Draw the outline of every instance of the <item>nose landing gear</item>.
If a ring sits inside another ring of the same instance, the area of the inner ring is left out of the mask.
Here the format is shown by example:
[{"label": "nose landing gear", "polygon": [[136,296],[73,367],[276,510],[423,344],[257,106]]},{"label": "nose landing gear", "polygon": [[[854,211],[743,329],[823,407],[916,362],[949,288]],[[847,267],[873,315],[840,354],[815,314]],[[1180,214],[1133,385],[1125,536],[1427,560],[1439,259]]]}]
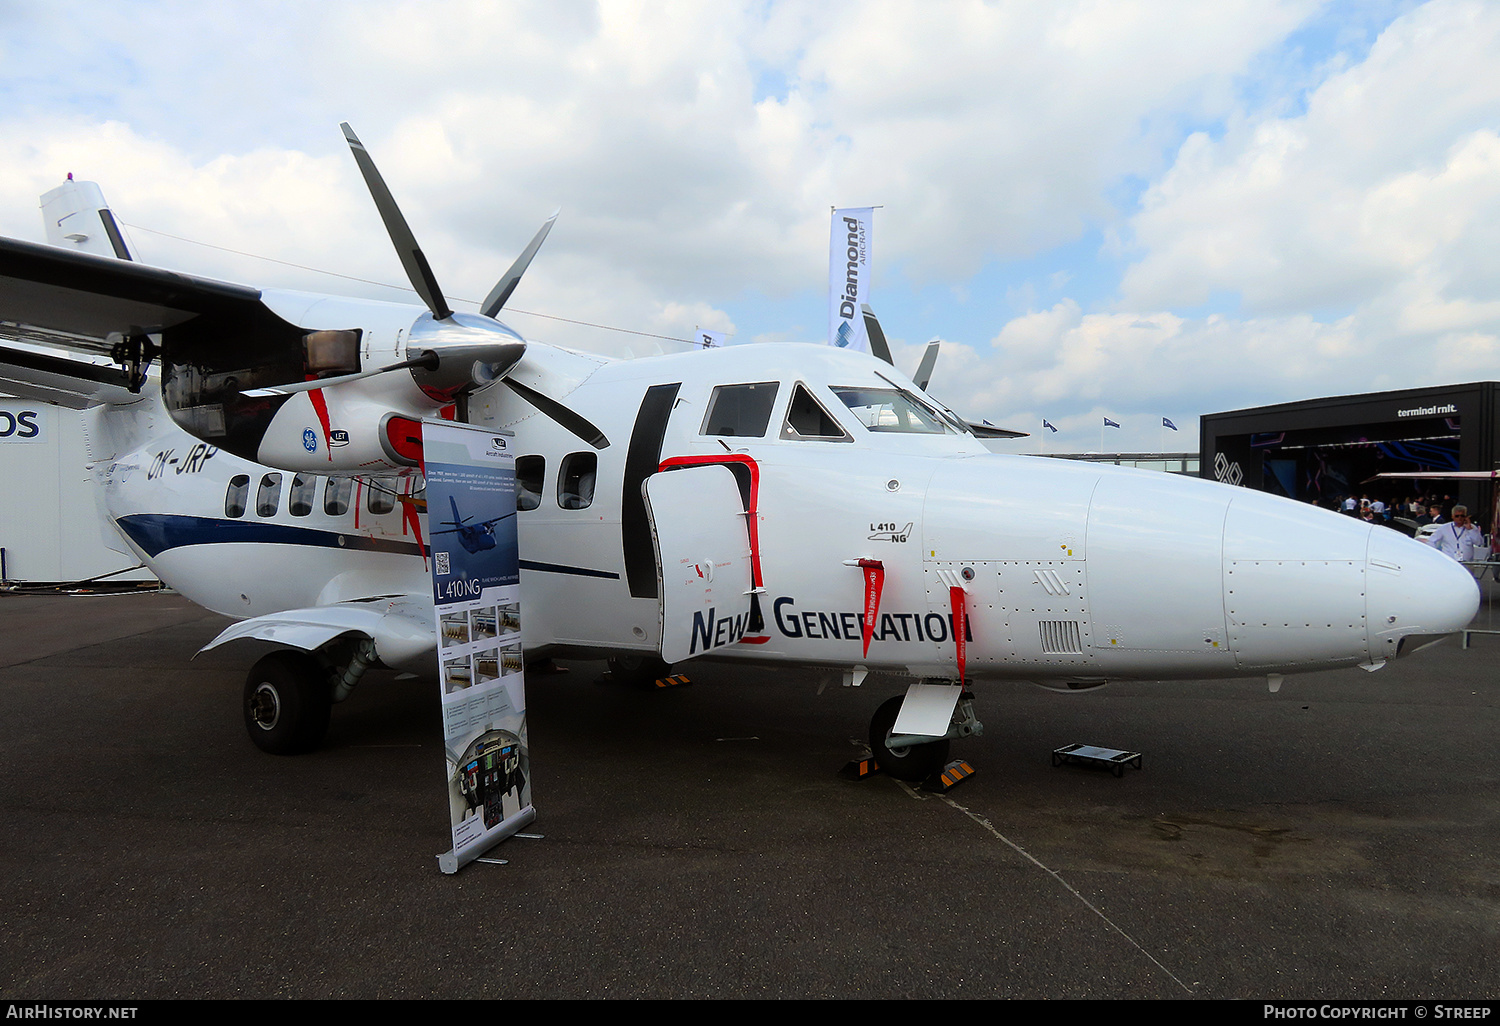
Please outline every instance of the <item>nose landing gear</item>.
[{"label": "nose landing gear", "polygon": [[[907,696],[896,696],[883,703],[871,718],[869,738],[872,755],[881,770],[897,779],[912,782],[924,781],[941,772],[948,763],[950,738],[980,735],[983,729],[974,712],[972,693],[964,689],[957,697],[946,733],[940,736],[903,734],[896,734],[893,729]],[[948,684],[944,681],[923,683]]]}]

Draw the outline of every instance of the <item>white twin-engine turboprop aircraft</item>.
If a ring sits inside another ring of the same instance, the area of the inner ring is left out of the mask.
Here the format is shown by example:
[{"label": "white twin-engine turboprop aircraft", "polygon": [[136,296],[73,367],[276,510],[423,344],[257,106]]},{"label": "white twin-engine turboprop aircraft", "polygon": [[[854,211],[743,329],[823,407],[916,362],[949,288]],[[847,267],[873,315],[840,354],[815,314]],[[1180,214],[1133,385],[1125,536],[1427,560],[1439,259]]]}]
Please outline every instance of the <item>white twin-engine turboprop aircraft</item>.
[{"label": "white twin-engine turboprop aircraft", "polygon": [[1394,532],[1243,488],[1094,464],[989,453],[969,425],[882,359],[815,345],[745,345],[621,362],[525,340],[495,319],[548,230],[550,220],[474,315],[451,312],[415,240],[360,142],[344,129],[409,276],[427,308],[248,288],[51,246],[0,240],[0,390],[89,410],[89,455],[107,516],[159,577],[201,605],[241,620],[207,647],[252,637],[284,646],[256,664],[245,686],[246,729],[262,748],[283,753],[317,746],[330,713],[370,665],[434,673],[436,637],[425,551],[436,535],[470,533],[476,546],[494,525],[473,523],[456,507],[422,516],[421,418],[455,406],[459,419],[514,435],[526,654],[610,658],[620,675],[703,657],[823,667],[856,684],[868,673],[909,679],[908,692],[883,703],[870,724],[876,761],[900,777],[920,779],[945,763],[949,739],[979,732],[968,686],[1014,678],[1066,689],[1124,680],[1262,677],[1356,665],[1372,669],[1429,638],[1462,629],[1477,609],[1478,587],[1463,566]]}]

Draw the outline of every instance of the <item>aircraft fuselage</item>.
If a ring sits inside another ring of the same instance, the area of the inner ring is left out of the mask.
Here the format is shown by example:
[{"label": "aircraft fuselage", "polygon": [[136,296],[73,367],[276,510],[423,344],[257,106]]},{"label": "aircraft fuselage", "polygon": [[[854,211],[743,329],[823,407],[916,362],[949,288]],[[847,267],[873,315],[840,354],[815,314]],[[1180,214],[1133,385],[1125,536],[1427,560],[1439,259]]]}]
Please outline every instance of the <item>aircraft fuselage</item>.
[{"label": "aircraft fuselage", "polygon": [[[1464,567],[1389,530],[1243,488],[1089,463],[994,454],[940,418],[904,424],[868,397],[896,388],[931,403],[903,376],[870,357],[815,346],[746,346],[622,362],[566,353],[561,372],[543,362],[529,372],[602,430],[609,445],[594,449],[509,390],[494,385],[470,398],[470,421],[514,433],[519,475],[530,499],[519,513],[525,646],[534,654],[593,655],[678,649],[695,656],[850,667],[927,677],[957,676],[957,633],[965,632],[965,676],[1089,684],[1119,678],[1214,678],[1381,664],[1408,636],[1449,633],[1469,622],[1478,592]],[[111,518],[160,577],[198,603],[236,618],[385,596],[427,594],[427,527],[399,500],[420,487],[419,475],[358,477],[277,471],[216,450],[180,431],[153,397],[98,412],[92,434],[118,455],[94,468]],[[654,535],[667,511],[648,508],[645,482],[668,467],[687,464],[731,467],[754,517],[743,517],[759,573],[759,623],[727,604],[678,616],[663,603]],[[760,390],[761,432],[747,436],[710,418],[720,388]],[[880,561],[884,584],[865,652],[866,583],[857,561]],[[962,616],[955,617],[952,588],[961,588]]]}]

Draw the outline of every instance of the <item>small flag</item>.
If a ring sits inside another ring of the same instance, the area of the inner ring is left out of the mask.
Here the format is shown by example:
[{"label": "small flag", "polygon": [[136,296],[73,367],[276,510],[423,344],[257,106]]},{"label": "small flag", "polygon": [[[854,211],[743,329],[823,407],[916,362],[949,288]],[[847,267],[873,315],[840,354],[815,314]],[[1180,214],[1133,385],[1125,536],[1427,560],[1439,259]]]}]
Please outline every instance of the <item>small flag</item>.
[{"label": "small flag", "polygon": [[1059,430],[1054,426],[1044,419],[1043,422],[1043,427],[1055,433]]},{"label": "small flag", "polygon": [[1174,424],[1167,418],[1163,416],[1162,421],[1163,427],[1176,431],[1178,430]]},{"label": "small flag", "polygon": [[1104,426],[1109,427],[1119,428],[1120,424],[1116,423],[1107,417],[1102,418],[1104,422]]},{"label": "small flag", "polygon": [[725,343],[725,333],[722,332],[699,330],[695,341],[703,348],[710,348],[723,347]]}]

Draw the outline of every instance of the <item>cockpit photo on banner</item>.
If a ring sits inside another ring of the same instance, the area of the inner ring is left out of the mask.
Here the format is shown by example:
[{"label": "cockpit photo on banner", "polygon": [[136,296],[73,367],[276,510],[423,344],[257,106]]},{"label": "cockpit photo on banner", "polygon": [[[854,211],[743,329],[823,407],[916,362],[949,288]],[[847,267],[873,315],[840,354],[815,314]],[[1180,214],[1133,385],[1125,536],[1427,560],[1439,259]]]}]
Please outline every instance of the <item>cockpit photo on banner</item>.
[{"label": "cockpit photo on banner", "polygon": [[453,849],[438,857],[443,871],[451,873],[533,820],[526,722],[514,465],[510,435],[446,421],[423,421],[424,470],[427,484],[429,546],[438,644],[438,672],[442,704]]}]

